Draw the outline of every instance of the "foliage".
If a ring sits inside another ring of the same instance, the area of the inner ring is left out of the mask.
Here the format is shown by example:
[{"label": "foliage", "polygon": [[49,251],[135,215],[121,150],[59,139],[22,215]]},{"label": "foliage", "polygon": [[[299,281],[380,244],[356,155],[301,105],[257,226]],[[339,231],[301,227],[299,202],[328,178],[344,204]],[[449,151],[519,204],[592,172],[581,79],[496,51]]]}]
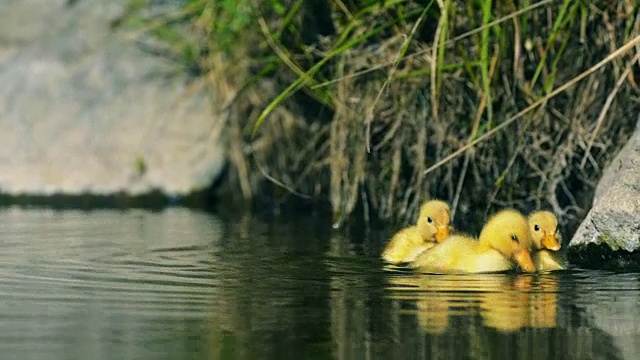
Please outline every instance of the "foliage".
[{"label": "foliage", "polygon": [[289,0],[189,0],[159,12],[151,0],[139,0],[145,5],[132,8],[125,23],[138,27],[147,38],[159,40],[165,51],[213,89],[218,109],[223,109],[232,169],[229,186],[247,197],[306,197],[330,201],[337,222],[343,220],[360,206],[366,216],[405,221],[410,220],[423,198],[438,197],[451,201],[455,213],[476,224],[497,207],[514,206],[524,210],[549,206],[566,222],[582,216],[604,165],[629,136],[640,107],[637,56],[640,39],[639,5],[632,0],[617,1],[543,0],[539,1],[445,0],[421,1],[399,0],[337,0],[315,1]]}]

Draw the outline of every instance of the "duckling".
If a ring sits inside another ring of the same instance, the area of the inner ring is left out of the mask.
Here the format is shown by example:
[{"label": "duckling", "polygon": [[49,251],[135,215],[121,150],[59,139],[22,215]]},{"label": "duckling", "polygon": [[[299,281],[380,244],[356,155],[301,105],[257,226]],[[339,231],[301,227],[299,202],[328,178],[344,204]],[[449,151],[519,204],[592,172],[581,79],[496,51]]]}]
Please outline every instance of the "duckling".
[{"label": "duckling", "polygon": [[418,219],[415,225],[405,228],[399,231],[394,235],[386,246],[381,256],[386,262],[393,264],[407,263],[413,261],[419,254],[432,247],[436,244],[442,242],[449,237],[450,214],[449,205],[445,202],[438,200],[432,200],[424,202],[420,209]]},{"label": "duckling", "polygon": [[529,235],[531,242],[533,260],[538,271],[548,271],[561,270],[566,268],[565,261],[558,251],[561,247],[559,240],[559,235],[557,227],[557,218],[552,212],[546,211],[537,211],[529,215],[528,219],[529,225]]},{"label": "duckling", "polygon": [[525,272],[535,272],[535,266],[531,258],[527,219],[518,210],[502,210],[490,218],[483,228],[478,239],[461,235],[452,235],[444,242],[424,252],[411,263],[411,267],[416,268],[420,271],[442,273],[454,273],[458,272],[469,273],[494,272],[512,269],[516,262]]}]

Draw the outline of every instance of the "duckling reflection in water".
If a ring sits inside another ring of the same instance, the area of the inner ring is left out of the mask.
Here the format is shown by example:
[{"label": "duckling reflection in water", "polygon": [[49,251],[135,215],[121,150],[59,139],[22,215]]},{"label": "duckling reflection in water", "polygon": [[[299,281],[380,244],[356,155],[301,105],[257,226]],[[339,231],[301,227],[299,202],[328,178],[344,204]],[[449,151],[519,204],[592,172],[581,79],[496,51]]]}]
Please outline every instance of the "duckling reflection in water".
[{"label": "duckling reflection in water", "polygon": [[423,252],[411,263],[411,267],[415,268],[422,272],[441,273],[469,273],[498,272],[513,269],[516,263],[526,272],[535,272],[535,266],[531,257],[527,219],[519,211],[508,209],[499,212],[489,219],[483,228],[478,239],[460,235],[452,235],[444,242]]},{"label": "duckling reflection in water", "polygon": [[554,275],[549,274],[540,276],[516,275],[509,287],[505,288],[505,292],[497,293],[486,292],[481,303],[482,315],[485,325],[506,332],[516,331],[524,327],[539,328],[553,328],[557,326],[557,280]]},{"label": "duckling reflection in water", "polygon": [[439,200],[431,200],[424,203],[420,209],[418,218],[415,225],[403,229],[399,231],[394,235],[386,246],[381,256],[387,263],[394,264],[399,264],[413,261],[419,254],[441,242],[449,237],[450,227],[450,213],[448,204]]},{"label": "duckling reflection in water", "polygon": [[493,328],[503,332],[513,332],[525,327],[529,324],[529,300],[530,292],[518,286],[519,282],[525,281],[532,277],[520,275],[492,291],[489,290],[482,294],[480,305],[481,315],[485,326]]},{"label": "duckling reflection in water", "polygon": [[546,211],[536,211],[529,215],[528,219],[530,236],[532,251],[532,255],[537,271],[550,271],[566,269],[566,264],[564,259],[559,252],[561,247],[558,229],[557,228],[558,223],[556,217],[552,212]]},{"label": "duckling reflection in water", "polygon": [[412,274],[400,275],[393,276],[388,279],[389,286],[388,288],[391,292],[390,298],[395,300],[415,302],[416,309],[415,313],[420,327],[426,332],[430,334],[439,334],[443,333],[447,330],[449,323],[449,316],[450,294],[443,290],[450,289],[443,284],[443,280],[430,276],[416,276]]},{"label": "duckling reflection in water", "polygon": [[559,290],[558,285],[558,281],[556,275],[547,273],[538,276],[530,294],[529,308],[530,312],[529,325],[534,328],[555,328],[557,325],[557,294]]},{"label": "duckling reflection in water", "polygon": [[449,323],[449,315],[460,316],[474,316],[479,308],[484,325],[504,332],[516,331],[524,327],[548,328],[557,326],[557,307],[556,298],[557,282],[551,274],[538,277],[527,275],[491,274],[451,274],[447,275],[393,276],[389,278],[391,298],[406,301],[415,301],[416,309],[415,313],[420,327],[429,334],[442,334],[447,330]]}]

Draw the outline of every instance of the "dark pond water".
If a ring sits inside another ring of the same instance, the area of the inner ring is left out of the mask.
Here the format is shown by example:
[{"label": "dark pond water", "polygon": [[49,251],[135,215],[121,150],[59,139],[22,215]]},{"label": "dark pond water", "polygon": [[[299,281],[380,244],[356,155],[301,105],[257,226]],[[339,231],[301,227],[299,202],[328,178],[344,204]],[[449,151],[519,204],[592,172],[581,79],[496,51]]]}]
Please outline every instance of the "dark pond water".
[{"label": "dark pond water", "polygon": [[310,218],[266,221],[248,216],[222,219],[214,215],[177,208],[158,212],[136,211],[61,211],[8,209],[0,211],[0,358],[5,359],[445,359],[635,359],[640,353],[640,274],[579,271],[545,275],[420,276],[383,271],[377,258],[380,240],[369,240],[373,245],[332,232],[327,224]]}]

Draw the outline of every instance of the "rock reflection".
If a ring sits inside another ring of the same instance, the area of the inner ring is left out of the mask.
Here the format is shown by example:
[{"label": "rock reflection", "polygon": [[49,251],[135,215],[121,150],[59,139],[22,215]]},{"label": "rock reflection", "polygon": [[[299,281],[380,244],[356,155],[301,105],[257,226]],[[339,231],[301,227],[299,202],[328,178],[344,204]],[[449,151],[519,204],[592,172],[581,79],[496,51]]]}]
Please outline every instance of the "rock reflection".
[{"label": "rock reflection", "polygon": [[447,330],[450,316],[472,315],[479,312],[485,326],[504,332],[513,332],[526,327],[539,328],[554,328],[557,323],[557,295],[558,285],[556,275],[550,274],[537,276],[525,275],[492,274],[428,275],[403,274],[390,276],[388,280],[388,290],[392,299],[407,301],[415,301],[415,314],[422,329],[429,334],[441,334]]}]

